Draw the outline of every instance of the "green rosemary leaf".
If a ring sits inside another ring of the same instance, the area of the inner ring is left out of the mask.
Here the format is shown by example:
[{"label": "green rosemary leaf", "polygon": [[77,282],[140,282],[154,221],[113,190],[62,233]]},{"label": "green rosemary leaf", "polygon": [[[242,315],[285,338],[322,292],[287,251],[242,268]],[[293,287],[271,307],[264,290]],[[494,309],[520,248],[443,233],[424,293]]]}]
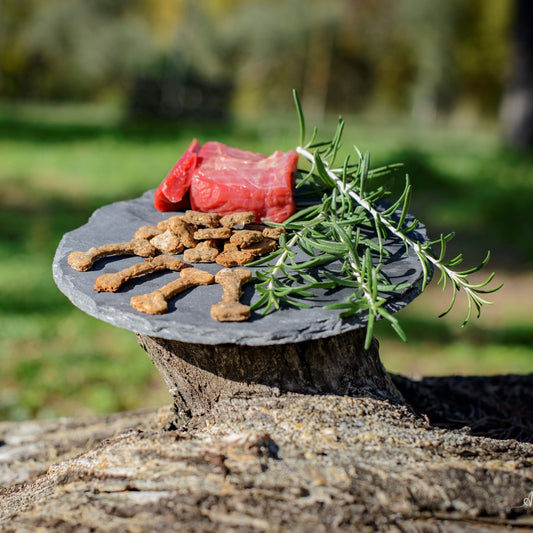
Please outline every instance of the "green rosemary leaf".
[{"label": "green rosemary leaf", "polygon": [[301,241],[308,246],[308,249],[315,249],[327,253],[336,257],[344,254],[348,252],[345,246],[341,243],[334,242],[322,239],[311,240],[306,237],[302,237]]},{"label": "green rosemary leaf", "polygon": [[380,307],[378,311],[381,316],[388,321],[391,326],[403,342],[407,342],[407,337],[405,333],[401,327],[398,320],[391,314],[382,307]]},{"label": "green rosemary leaf", "polygon": [[368,320],[366,334],[364,346],[365,350],[369,349],[371,344],[373,328],[375,320],[375,315],[371,312],[368,316]]},{"label": "green rosemary leaf", "polygon": [[418,219],[414,219],[412,223],[408,226],[404,228],[403,228],[402,232],[405,236],[406,235],[410,233],[416,229],[419,225],[420,223]]},{"label": "green rosemary leaf", "polygon": [[311,308],[310,304],[304,302],[304,301],[292,298],[287,298],[285,302],[286,304],[291,305],[294,307],[305,308]]},{"label": "green rosemary leaf", "polygon": [[331,254],[324,253],[307,261],[298,263],[297,266],[300,271],[305,270],[310,270],[330,263],[339,256]]},{"label": "green rosemary leaf", "polygon": [[380,293],[387,292],[399,292],[407,289],[412,285],[408,282],[403,282],[405,283],[398,284],[394,284],[378,283],[377,286],[378,290]]},{"label": "green rosemary leaf", "polygon": [[314,158],[314,164],[317,170],[318,175],[322,181],[325,186],[331,187],[335,187],[335,183],[327,173],[324,161],[317,151]]},{"label": "green rosemary leaf", "polygon": [[338,123],[334,136],[333,140],[331,141],[330,148],[325,152],[324,157],[329,160],[329,165],[333,167],[335,160],[336,156],[340,147],[343,132],[344,128],[344,121],[340,117]]},{"label": "green rosemary leaf", "polygon": [[359,196],[364,197],[367,178],[368,177],[369,161],[370,155],[367,151],[361,161],[360,171],[359,176]]},{"label": "green rosemary leaf", "polygon": [[306,132],[305,129],[305,120],[303,111],[299,97],[296,90],[293,90],[293,96],[296,108],[300,129],[300,144],[302,147],[305,143]]},{"label": "green rosemary leaf", "polygon": [[404,191],[403,198],[403,202],[401,214],[398,222],[396,227],[399,231],[403,226],[409,209],[411,197],[411,193],[412,189],[409,180],[408,175],[406,175],[406,185]]},{"label": "green rosemary leaf", "polygon": [[353,303],[349,302],[335,302],[337,303],[328,304],[324,306],[324,309],[333,309],[331,310],[338,309],[352,309],[353,307]]},{"label": "green rosemary leaf", "polygon": [[[272,260],[273,259],[283,254],[284,251],[283,248],[279,248],[279,249],[275,251],[271,254],[267,256],[261,257],[247,264],[249,265],[246,266],[260,266],[265,264],[269,264]],[[257,275],[255,276],[260,275],[262,274],[256,274]]]},{"label": "green rosemary leaf", "polygon": [[391,173],[399,170],[405,167],[403,163],[396,163],[373,169],[369,169],[368,178],[373,180],[380,177],[385,176],[390,176]]},{"label": "green rosemary leaf", "polygon": [[267,293],[261,293],[261,295],[256,302],[253,303],[250,307],[252,311],[254,311],[263,307],[266,303],[269,297]]}]

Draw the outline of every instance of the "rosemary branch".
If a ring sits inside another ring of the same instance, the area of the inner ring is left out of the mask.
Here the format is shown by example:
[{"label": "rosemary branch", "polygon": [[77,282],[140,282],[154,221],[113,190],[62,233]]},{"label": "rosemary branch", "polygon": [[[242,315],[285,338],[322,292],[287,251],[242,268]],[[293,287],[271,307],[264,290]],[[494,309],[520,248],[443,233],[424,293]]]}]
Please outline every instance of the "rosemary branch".
[{"label": "rosemary branch", "polygon": [[[387,219],[381,216],[380,212],[364,199],[359,196],[353,189],[346,186],[334,171],[329,169],[327,163],[323,161],[324,168],[339,189],[341,193],[350,195],[356,202],[369,212],[375,221],[376,226],[381,225],[387,228],[389,232],[398,237],[410,248],[414,250],[421,262],[424,274],[422,286],[422,290],[426,288],[428,277],[428,270],[424,267],[427,260],[445,276],[438,281],[446,287],[446,279],[452,280],[453,286],[452,304],[439,316],[444,316],[453,308],[457,291],[461,288],[465,291],[468,299],[468,311],[463,326],[470,320],[473,303],[477,309],[477,314],[479,318],[482,305],[492,303],[480,297],[478,293],[494,292],[502,286],[486,291],[478,290],[487,285],[493,278],[494,274],[491,274],[486,282],[476,285],[469,283],[466,278],[467,274],[477,271],[489,261],[490,253],[480,267],[467,272],[456,272],[445,263],[428,252],[428,248],[411,239]],[[295,151],[309,161],[316,164],[317,153],[313,154],[299,145]]]},{"label": "rosemary branch", "polygon": [[[334,163],[340,147],[344,124],[341,118],[332,141],[316,142],[317,129],[313,131],[311,141],[305,144],[305,123],[298,95],[294,93],[300,126],[300,144],[295,151],[311,165],[309,171],[299,170],[297,188],[302,191],[307,186],[313,195],[321,194],[321,199],[299,211],[283,224],[288,237],[281,239],[279,250],[254,264],[268,264],[267,268],[256,273],[256,289],[261,294],[253,309],[264,308],[263,313],[280,308],[282,303],[303,307],[310,307],[304,300],[315,296],[314,289],[333,290],[349,286],[354,290],[346,301],[329,304],[324,308],[341,310],[340,317],[347,317],[359,312],[367,312],[367,334],[365,346],[370,346],[375,319],[385,318],[404,341],[405,335],[396,318],[385,309],[386,295],[408,287],[390,284],[381,273],[382,260],[389,255],[383,240],[391,235],[402,240],[407,252],[412,249],[420,263],[423,277],[421,290],[425,290],[433,268],[440,271],[439,283],[445,289],[449,281],[452,286],[452,296],[449,306],[440,316],[447,314],[455,304],[458,291],[463,289],[467,297],[468,307],[463,326],[469,321],[474,307],[479,318],[482,305],[491,303],[479,295],[496,291],[502,286],[487,288],[495,274],[478,284],[470,282],[468,276],[482,269],[489,261],[489,253],[480,265],[464,271],[454,270],[462,261],[462,254],[450,260],[445,260],[446,245],[454,234],[442,235],[435,241],[421,243],[408,235],[419,226],[417,220],[406,224],[411,195],[411,186],[408,179],[400,197],[385,210],[376,203],[389,193],[383,185],[368,187],[369,180],[387,175],[398,169],[400,164],[370,170],[368,153],[363,156],[355,146],[358,160],[354,165],[347,156],[342,167],[335,167]],[[335,276],[321,267],[337,260],[342,264],[341,274]],[[295,251],[299,247],[310,259],[298,263],[295,259]],[[361,228],[370,229],[374,235],[373,239],[361,235]],[[432,251],[435,246],[441,247],[438,256]],[[310,273],[312,269],[320,271],[318,275]]]}]

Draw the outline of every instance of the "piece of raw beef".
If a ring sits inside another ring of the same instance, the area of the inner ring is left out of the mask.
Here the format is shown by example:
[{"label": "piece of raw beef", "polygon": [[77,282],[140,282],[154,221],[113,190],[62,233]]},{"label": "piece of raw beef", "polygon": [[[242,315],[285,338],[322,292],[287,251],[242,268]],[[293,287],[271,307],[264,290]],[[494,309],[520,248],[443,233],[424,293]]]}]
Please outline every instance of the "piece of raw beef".
[{"label": "piece of raw beef", "polygon": [[169,201],[169,205],[182,199],[186,189],[190,184],[189,195],[192,209],[204,212],[214,212],[225,214],[241,211],[252,211],[257,221],[269,220],[275,222],[282,222],[295,212],[293,193],[293,173],[297,169],[298,154],[293,151],[285,153],[276,151],[269,156],[235,148],[216,142],[207,142],[200,149],[194,141],[160,186],[156,195],[159,199],[155,206],[160,210],[169,210],[161,198],[161,194]]}]

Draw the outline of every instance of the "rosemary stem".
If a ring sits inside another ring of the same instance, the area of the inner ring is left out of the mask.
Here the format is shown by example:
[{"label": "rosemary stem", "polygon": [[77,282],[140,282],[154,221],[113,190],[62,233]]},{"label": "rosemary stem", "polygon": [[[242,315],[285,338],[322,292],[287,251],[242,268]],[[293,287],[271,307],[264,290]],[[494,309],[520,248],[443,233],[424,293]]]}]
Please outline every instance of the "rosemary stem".
[{"label": "rosemary stem", "polygon": [[[305,228],[292,235],[292,237],[286,245],[286,249],[284,251],[280,256],[276,262],[273,268],[273,273],[276,273],[284,263],[285,260],[289,252],[289,249],[293,247],[304,232]],[[268,284],[266,288],[270,291],[274,290],[273,289],[273,280],[275,277],[274,275],[271,280]]]}]

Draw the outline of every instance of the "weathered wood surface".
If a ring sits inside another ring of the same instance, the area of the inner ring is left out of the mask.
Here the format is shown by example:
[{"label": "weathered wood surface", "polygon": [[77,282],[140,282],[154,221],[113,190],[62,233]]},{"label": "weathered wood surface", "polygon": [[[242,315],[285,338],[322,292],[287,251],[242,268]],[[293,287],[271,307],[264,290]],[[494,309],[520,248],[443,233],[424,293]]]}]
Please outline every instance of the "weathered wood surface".
[{"label": "weathered wood surface", "polygon": [[[374,531],[485,532],[530,530],[533,526],[532,508],[523,502],[533,489],[532,377],[511,376],[488,378],[428,378],[419,382],[393,376],[398,389],[422,413],[429,413],[430,420],[405,406],[378,399],[322,394],[288,393],[240,395],[221,399],[206,415],[193,417],[186,427],[176,428],[171,410],[125,413],[99,419],[73,419],[0,424],[0,531],[123,532],[165,531],[196,532],[230,531],[235,532],[284,531],[299,532]],[[432,424],[432,420],[457,428],[469,425],[482,435],[474,436],[466,429],[442,429]],[[489,439],[486,435],[498,436],[515,435],[519,440]]]}]

